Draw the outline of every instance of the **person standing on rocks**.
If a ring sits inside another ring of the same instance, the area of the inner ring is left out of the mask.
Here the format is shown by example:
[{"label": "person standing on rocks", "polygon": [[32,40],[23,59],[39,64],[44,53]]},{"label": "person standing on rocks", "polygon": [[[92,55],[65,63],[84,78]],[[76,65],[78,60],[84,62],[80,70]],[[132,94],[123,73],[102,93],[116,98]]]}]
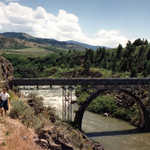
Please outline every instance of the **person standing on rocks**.
[{"label": "person standing on rocks", "polygon": [[5,87],[0,94],[1,104],[0,108],[1,106],[4,110],[5,114],[5,117],[9,108],[8,106],[9,102],[10,95],[7,93],[7,89]]}]

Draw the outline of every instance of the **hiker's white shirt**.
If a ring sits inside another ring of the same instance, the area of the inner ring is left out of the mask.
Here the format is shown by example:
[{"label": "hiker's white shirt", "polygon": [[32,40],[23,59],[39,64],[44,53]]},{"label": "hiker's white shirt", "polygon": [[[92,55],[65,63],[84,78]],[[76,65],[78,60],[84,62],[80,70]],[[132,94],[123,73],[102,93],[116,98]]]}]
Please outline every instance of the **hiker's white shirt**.
[{"label": "hiker's white shirt", "polygon": [[1,92],[0,95],[2,101],[4,101],[8,100],[10,96],[7,92],[5,93]]}]

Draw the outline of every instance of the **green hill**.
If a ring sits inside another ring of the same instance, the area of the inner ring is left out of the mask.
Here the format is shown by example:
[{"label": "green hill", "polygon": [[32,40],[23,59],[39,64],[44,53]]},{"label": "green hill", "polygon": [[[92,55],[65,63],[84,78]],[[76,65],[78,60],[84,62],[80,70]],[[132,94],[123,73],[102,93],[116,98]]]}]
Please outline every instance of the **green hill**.
[{"label": "green hill", "polygon": [[14,38],[16,39],[23,40],[27,42],[32,42],[37,44],[41,44],[46,46],[50,46],[58,48],[66,49],[77,50],[85,50],[85,47],[81,46],[77,44],[64,42],[65,41],[58,41],[54,39],[39,38],[31,36],[31,35],[25,33],[15,32],[6,32],[4,33],[0,33],[0,35],[2,35],[4,37],[14,39]]}]

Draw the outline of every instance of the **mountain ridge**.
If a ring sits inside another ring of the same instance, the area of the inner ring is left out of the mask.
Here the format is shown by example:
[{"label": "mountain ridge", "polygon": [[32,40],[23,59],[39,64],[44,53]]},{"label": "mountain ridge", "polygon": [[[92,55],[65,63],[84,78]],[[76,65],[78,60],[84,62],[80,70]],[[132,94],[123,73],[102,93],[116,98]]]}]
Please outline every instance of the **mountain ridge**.
[{"label": "mountain ridge", "polygon": [[2,32],[4,33],[0,33],[0,37],[1,36],[8,38],[14,38],[27,41],[36,43],[41,44],[48,45],[56,47],[65,49],[78,50],[86,50],[84,49],[89,48],[95,50],[99,47],[105,47],[103,46],[95,46],[84,43],[83,43],[76,41],[68,40],[70,41],[59,41],[55,39],[41,38],[32,36],[26,33],[20,32]]},{"label": "mountain ridge", "polygon": [[32,42],[17,38],[15,38],[5,37],[5,36],[0,34],[0,49],[20,49],[30,47],[36,47],[43,46],[37,43]]},{"label": "mountain ridge", "polygon": [[72,44],[77,44],[84,47],[88,49],[92,49],[95,50],[100,47],[106,47],[104,46],[96,46],[85,43],[72,40],[70,40],[65,42]]}]

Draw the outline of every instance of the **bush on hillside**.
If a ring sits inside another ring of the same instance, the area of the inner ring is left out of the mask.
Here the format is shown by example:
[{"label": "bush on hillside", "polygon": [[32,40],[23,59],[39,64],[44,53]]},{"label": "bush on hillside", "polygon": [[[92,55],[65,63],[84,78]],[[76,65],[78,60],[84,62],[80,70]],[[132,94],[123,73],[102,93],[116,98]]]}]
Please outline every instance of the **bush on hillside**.
[{"label": "bush on hillside", "polygon": [[37,130],[38,129],[40,129],[43,125],[42,119],[41,121],[36,115],[35,117],[35,113],[33,109],[34,108],[32,108],[24,102],[22,101],[12,101],[12,107],[10,111],[10,114],[9,114],[11,118],[16,119],[22,120],[21,121],[22,123],[28,127],[32,127]]},{"label": "bush on hillside", "polygon": [[20,120],[24,115],[24,114],[26,111],[27,109],[31,116],[34,114],[34,111],[26,104],[22,101],[13,101],[11,102],[12,108],[10,111],[10,115],[9,113],[10,117],[11,117],[15,119],[19,118]]},{"label": "bush on hillside", "polygon": [[32,95],[32,98],[27,101],[28,105],[32,107],[34,111],[36,116],[43,115],[43,117],[53,122],[57,121],[56,120],[56,118],[55,111],[57,111],[53,108],[49,106],[50,107],[44,107],[43,102],[43,98],[41,97],[35,96],[37,95]]},{"label": "bush on hillside", "polygon": [[36,95],[32,95],[30,96],[31,98],[27,101],[28,105],[32,107],[35,113],[35,115],[37,115],[44,111],[43,98],[41,97],[37,97]]}]

